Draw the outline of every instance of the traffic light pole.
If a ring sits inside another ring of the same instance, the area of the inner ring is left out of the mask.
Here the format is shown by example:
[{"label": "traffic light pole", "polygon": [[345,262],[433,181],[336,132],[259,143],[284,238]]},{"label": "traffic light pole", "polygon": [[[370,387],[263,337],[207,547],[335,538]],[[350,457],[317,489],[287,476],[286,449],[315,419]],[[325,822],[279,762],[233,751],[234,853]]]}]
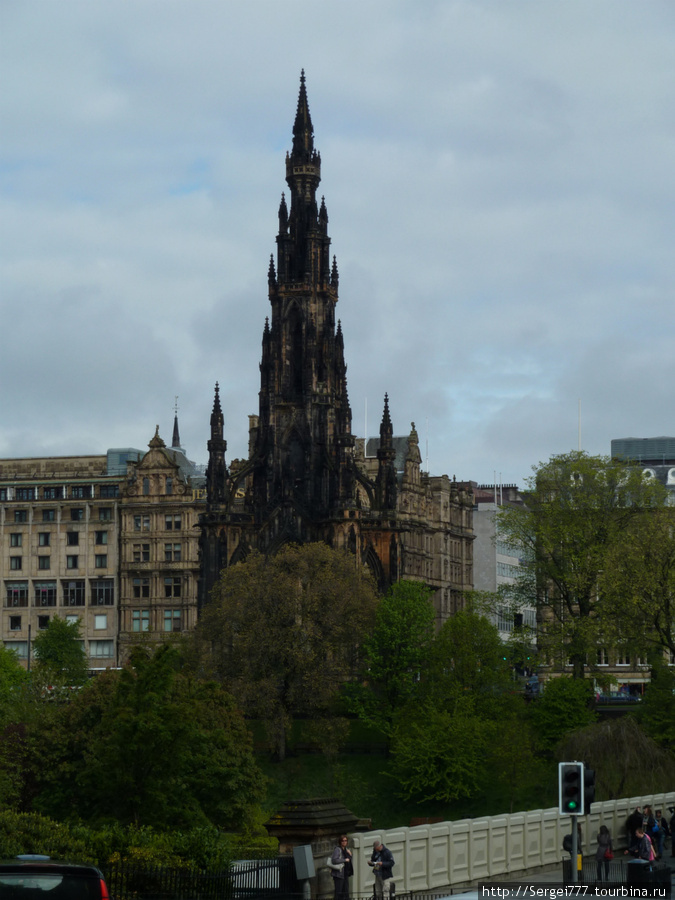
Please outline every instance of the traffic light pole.
[{"label": "traffic light pole", "polygon": [[571,873],[571,883],[575,885],[578,881],[578,870],[577,866],[578,854],[578,839],[577,816],[573,814],[571,817],[572,828]]}]

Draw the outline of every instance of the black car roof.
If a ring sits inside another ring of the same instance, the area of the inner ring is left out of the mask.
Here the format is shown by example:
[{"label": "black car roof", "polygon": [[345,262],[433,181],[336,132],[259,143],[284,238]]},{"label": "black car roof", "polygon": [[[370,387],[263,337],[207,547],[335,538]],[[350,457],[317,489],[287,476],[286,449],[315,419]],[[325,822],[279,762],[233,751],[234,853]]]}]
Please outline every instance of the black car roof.
[{"label": "black car roof", "polygon": [[41,857],[28,858],[24,857],[0,860],[0,872],[8,873],[18,869],[24,871],[45,872],[57,874],[69,874],[83,877],[88,876],[102,877],[102,874],[97,867],[91,864],[78,863]]}]

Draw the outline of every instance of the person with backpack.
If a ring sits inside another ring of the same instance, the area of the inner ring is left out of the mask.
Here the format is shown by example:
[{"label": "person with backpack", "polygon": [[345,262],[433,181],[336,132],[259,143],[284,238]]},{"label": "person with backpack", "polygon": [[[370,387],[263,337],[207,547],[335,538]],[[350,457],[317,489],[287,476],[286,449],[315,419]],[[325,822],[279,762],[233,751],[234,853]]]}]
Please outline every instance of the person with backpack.
[{"label": "person with backpack", "polygon": [[635,837],[635,842],[623,853],[626,855],[630,854],[637,859],[647,862],[653,861],[656,855],[654,849],[651,839],[645,832],[643,826],[639,826],[636,830]]}]

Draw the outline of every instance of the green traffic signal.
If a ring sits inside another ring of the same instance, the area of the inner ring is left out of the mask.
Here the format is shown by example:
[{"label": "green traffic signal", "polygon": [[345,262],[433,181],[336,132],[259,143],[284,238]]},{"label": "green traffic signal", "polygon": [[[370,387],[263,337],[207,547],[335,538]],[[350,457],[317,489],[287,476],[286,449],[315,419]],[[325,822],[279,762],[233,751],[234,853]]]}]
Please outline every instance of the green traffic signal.
[{"label": "green traffic signal", "polygon": [[560,763],[559,768],[559,810],[561,814],[575,815],[583,811],[584,784],[583,775],[584,768],[582,763]]}]

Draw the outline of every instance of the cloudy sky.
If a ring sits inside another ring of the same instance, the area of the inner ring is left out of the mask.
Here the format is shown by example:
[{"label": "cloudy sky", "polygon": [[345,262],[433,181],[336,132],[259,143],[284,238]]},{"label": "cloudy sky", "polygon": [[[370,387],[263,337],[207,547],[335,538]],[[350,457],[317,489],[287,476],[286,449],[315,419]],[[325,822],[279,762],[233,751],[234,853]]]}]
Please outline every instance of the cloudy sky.
[{"label": "cloudy sky", "polygon": [[675,4],[670,0],[282,0],[3,0],[0,4],[0,323],[0,457],[100,453],[111,447],[146,447],[157,423],[169,443],[177,394],[183,447],[194,460],[204,463],[214,382],[220,381],[230,459],[247,454],[247,414],[256,412],[262,328],[268,311],[267,276],[301,72],[304,66],[332,239],[340,273],[340,302],[355,434],[376,433],[387,390],[395,433],[405,434],[415,420],[430,470],[480,482],[522,482],[537,462],[580,445],[591,453],[608,453],[612,437],[674,435],[675,290]]}]

